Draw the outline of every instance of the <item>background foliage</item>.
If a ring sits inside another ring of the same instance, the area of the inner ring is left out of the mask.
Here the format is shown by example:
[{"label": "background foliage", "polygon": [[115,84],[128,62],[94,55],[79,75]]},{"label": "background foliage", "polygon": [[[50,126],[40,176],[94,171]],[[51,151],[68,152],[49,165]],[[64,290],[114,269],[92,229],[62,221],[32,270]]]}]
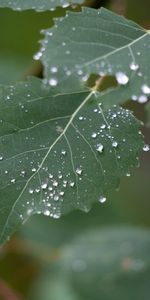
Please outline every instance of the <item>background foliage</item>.
[{"label": "background foliage", "polygon": [[[90,213],[86,214],[76,211],[57,220],[42,216],[33,216],[10,241],[0,251],[0,297],[5,300],[8,293],[12,289],[11,299],[37,299],[41,300],[54,299],[59,300],[68,299],[72,300],[97,299],[101,297],[105,300],[114,299],[134,299],[147,299],[149,295],[149,249],[150,245],[149,236],[149,211],[150,207],[149,200],[150,195],[149,184],[149,155],[141,154],[141,168],[134,171],[134,176],[122,180],[120,192],[111,192],[106,203],[102,205],[96,203]],[[0,9],[0,34],[1,38],[0,59],[0,84],[12,83],[17,80],[24,79],[27,74],[42,75],[42,69],[39,63],[33,62],[32,57],[39,47],[37,41],[42,37],[39,33],[40,29],[50,27],[54,16],[61,16],[65,14],[65,9],[58,9],[53,12],[44,12],[36,14],[33,10],[20,13],[5,9]],[[139,23],[146,28],[150,27],[148,11],[150,7],[149,1],[135,1],[101,1],[102,5],[126,16]],[[127,107],[133,109],[139,118],[146,122],[146,115],[140,106],[128,102]],[[100,1],[87,2],[87,5],[100,7]],[[148,130],[144,129],[147,143],[150,142]]]}]

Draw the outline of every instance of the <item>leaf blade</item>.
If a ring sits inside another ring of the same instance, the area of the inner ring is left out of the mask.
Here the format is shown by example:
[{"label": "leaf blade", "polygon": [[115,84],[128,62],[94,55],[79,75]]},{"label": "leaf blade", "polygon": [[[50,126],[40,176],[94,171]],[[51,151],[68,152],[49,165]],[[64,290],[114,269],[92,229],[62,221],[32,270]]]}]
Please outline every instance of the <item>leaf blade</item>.
[{"label": "leaf blade", "polygon": [[2,217],[0,223],[0,238],[1,242],[16,229],[17,226],[23,222],[33,214],[40,213],[58,218],[62,214],[78,208],[83,210],[88,211],[94,201],[98,201],[99,197],[103,197],[109,190],[117,187],[121,176],[125,175],[129,170],[130,165],[135,166],[138,164],[137,155],[142,148],[143,144],[142,138],[139,134],[139,122],[134,118],[130,112],[121,108],[117,107],[107,109],[103,108],[99,102],[99,93],[89,92],[61,94],[56,93],[52,90],[42,85],[40,80],[31,78],[28,82],[20,83],[13,87],[4,87],[1,91],[1,107],[0,116],[2,125],[0,134],[1,134],[1,172],[0,208],[2,212]]},{"label": "leaf blade", "polygon": [[[145,84],[149,85],[149,70],[146,61],[150,59],[150,54],[149,50],[150,44],[150,35],[141,27],[135,23],[113,13],[105,9],[95,10],[88,8],[83,8],[81,13],[76,13],[70,12],[61,20],[57,20],[54,27],[45,31],[45,38],[42,43],[44,49],[42,57],[42,61],[45,68],[45,74],[47,81],[51,86],[51,79],[54,78],[57,80],[57,88],[68,90],[73,85],[75,90],[81,90],[85,89],[85,82],[92,73],[101,75],[99,76],[111,75],[115,75],[123,94],[127,94],[128,98],[135,98],[140,101],[143,94],[142,85]],[[54,66],[57,72],[53,74]],[[122,80],[124,75],[126,82]],[[145,101],[147,101],[146,94]],[[59,54],[61,51],[61,57]]]}]

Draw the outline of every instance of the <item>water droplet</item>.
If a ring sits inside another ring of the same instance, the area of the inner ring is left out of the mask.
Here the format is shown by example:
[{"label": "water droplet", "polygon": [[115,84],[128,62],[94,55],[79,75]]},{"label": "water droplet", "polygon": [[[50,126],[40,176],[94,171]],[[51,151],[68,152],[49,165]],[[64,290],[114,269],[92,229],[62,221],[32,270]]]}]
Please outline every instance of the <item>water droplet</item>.
[{"label": "water droplet", "polygon": [[133,101],[137,101],[138,99],[139,98],[135,95],[132,95],[131,98]]},{"label": "water droplet", "polygon": [[74,187],[75,185],[75,183],[73,182],[71,182],[69,183],[70,187]]},{"label": "water droplet", "polygon": [[15,183],[17,181],[14,179],[15,178],[11,179],[11,183]]},{"label": "water droplet", "polygon": [[48,184],[47,183],[43,183],[41,186],[42,189],[46,189]]},{"label": "water droplet", "polygon": [[84,118],[83,116],[79,116],[79,120],[81,121],[85,119]]},{"label": "water droplet", "polygon": [[83,170],[81,168],[77,168],[76,171],[77,174],[80,175],[82,174]]},{"label": "water droplet", "polygon": [[145,95],[140,95],[138,98],[138,102],[141,103],[146,103],[148,101],[148,97]]},{"label": "water droplet", "polygon": [[51,68],[51,73],[57,73],[58,69],[58,68],[54,66],[52,67]]},{"label": "water droplet", "polygon": [[143,147],[143,151],[145,151],[146,152],[150,150],[150,149],[149,145],[145,144]]},{"label": "water droplet", "polygon": [[55,78],[51,78],[49,81],[49,85],[55,87],[53,86],[57,86],[58,82],[59,81]]},{"label": "water droplet", "polygon": [[55,179],[53,182],[53,186],[56,187],[58,186],[58,183]]},{"label": "water droplet", "polygon": [[29,193],[32,194],[34,193],[34,190],[33,189],[29,189]]},{"label": "water droplet", "polygon": [[148,85],[144,84],[145,85],[142,85],[141,89],[143,93],[147,95],[150,94],[150,87]]},{"label": "water droplet", "polygon": [[106,127],[105,123],[104,125],[103,123],[101,126],[101,129],[105,129]]},{"label": "water droplet", "polygon": [[94,138],[98,137],[97,136],[97,134],[96,133],[92,133],[91,137]]},{"label": "water droplet", "polygon": [[134,71],[138,70],[139,69],[139,65],[134,62],[133,61],[130,65],[130,69]]},{"label": "water droplet", "polygon": [[59,200],[59,196],[57,195],[54,196],[54,201],[58,201]]},{"label": "water droplet", "polygon": [[117,82],[121,85],[126,85],[128,83],[129,79],[126,74],[125,74],[122,72],[117,72],[116,74],[116,78]]},{"label": "water droplet", "polygon": [[64,157],[65,156],[67,152],[65,151],[67,150],[62,150],[61,153]]},{"label": "water droplet", "polygon": [[126,176],[129,177],[132,175],[130,173],[126,173]]},{"label": "water droplet", "polygon": [[3,156],[0,156],[0,161],[4,160],[3,159]]},{"label": "water droplet", "polygon": [[96,146],[96,150],[100,153],[102,153],[104,148],[105,147],[101,144],[97,144]]},{"label": "water droplet", "polygon": [[101,203],[105,203],[107,199],[105,196],[100,196],[99,201]]},{"label": "water droplet", "polygon": [[33,57],[34,60],[39,60],[41,57],[42,56],[42,52],[40,51],[36,53]]},{"label": "water droplet", "polygon": [[50,211],[49,210],[45,210],[44,213],[45,216],[50,216]]},{"label": "water droplet", "polygon": [[112,147],[116,148],[118,145],[119,144],[115,141],[112,142]]}]

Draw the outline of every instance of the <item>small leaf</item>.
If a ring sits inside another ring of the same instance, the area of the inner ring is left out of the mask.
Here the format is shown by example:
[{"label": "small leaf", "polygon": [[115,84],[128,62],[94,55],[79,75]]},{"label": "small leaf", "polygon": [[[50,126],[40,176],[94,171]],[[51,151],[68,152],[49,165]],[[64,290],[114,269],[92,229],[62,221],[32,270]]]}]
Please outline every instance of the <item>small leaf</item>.
[{"label": "small leaf", "polygon": [[33,9],[37,11],[53,10],[57,7],[60,6],[64,8],[70,6],[68,5],[76,4],[80,4],[84,1],[82,0],[43,0],[4,0],[0,0],[0,7],[8,7],[18,11]]},{"label": "small leaf", "polygon": [[20,224],[30,217],[32,214],[41,213],[57,218],[62,214],[78,208],[87,212],[94,201],[105,202],[100,199],[105,198],[108,191],[118,187],[120,177],[128,172],[130,166],[137,166],[138,162],[137,155],[143,146],[142,136],[139,133],[139,123],[128,110],[123,109],[116,106],[108,109],[103,109],[99,100],[99,93],[91,92],[74,93],[62,94],[42,85],[40,79],[31,79],[24,83],[19,83],[14,86],[6,87],[2,87],[0,91],[1,98],[0,107],[0,116],[1,124],[0,131],[1,141],[0,164],[0,208],[1,212],[0,227],[0,241],[3,242],[16,228]]},{"label": "small leaf", "polygon": [[130,228],[110,228],[98,230],[92,230],[83,234],[75,239],[72,244],[64,248],[60,265],[60,272],[62,280],[66,280],[69,287],[80,296],[82,300],[97,300],[101,299],[106,300],[116,299],[114,300],[126,299],[130,300],[135,299],[141,300],[141,297],[146,300],[149,296],[149,287],[150,265],[149,253],[150,247],[150,236],[149,231]]},{"label": "small leaf", "polygon": [[115,76],[119,86],[119,91],[117,101],[121,98],[125,100],[132,98],[140,102],[145,102],[149,99],[147,96],[149,92],[145,92],[143,87],[146,86],[150,91],[149,84],[150,71],[147,63],[150,59],[150,34],[137,24],[111,12],[103,8],[99,10],[95,10],[90,8],[83,8],[81,13],[69,12],[64,18],[56,20],[54,27],[45,31],[45,38],[42,43],[43,52],[42,59],[45,69],[45,75],[49,84],[51,85],[51,79],[56,78],[58,88],[67,91],[74,86],[74,90],[81,90],[85,89],[85,82],[90,74],[97,74],[101,76],[110,75]]}]

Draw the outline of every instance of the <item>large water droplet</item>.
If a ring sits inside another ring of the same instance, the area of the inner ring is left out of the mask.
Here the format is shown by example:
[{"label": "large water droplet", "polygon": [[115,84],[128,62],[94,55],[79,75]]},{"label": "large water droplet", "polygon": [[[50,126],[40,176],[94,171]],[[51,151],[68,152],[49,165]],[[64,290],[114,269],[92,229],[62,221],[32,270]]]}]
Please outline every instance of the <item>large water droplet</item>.
[{"label": "large water droplet", "polygon": [[143,93],[147,95],[150,94],[150,87],[148,85],[144,84],[145,85],[142,85],[141,89]]},{"label": "large water droplet", "polygon": [[141,103],[146,103],[148,101],[148,97],[145,95],[140,95],[138,98],[138,102]]},{"label": "large water droplet", "polygon": [[55,87],[53,86],[57,86],[58,82],[59,81],[55,78],[51,78],[49,81],[49,85]]},{"label": "large water droplet", "polygon": [[117,82],[121,85],[126,85],[128,83],[129,79],[127,75],[122,72],[117,72],[116,74],[116,78]]}]

